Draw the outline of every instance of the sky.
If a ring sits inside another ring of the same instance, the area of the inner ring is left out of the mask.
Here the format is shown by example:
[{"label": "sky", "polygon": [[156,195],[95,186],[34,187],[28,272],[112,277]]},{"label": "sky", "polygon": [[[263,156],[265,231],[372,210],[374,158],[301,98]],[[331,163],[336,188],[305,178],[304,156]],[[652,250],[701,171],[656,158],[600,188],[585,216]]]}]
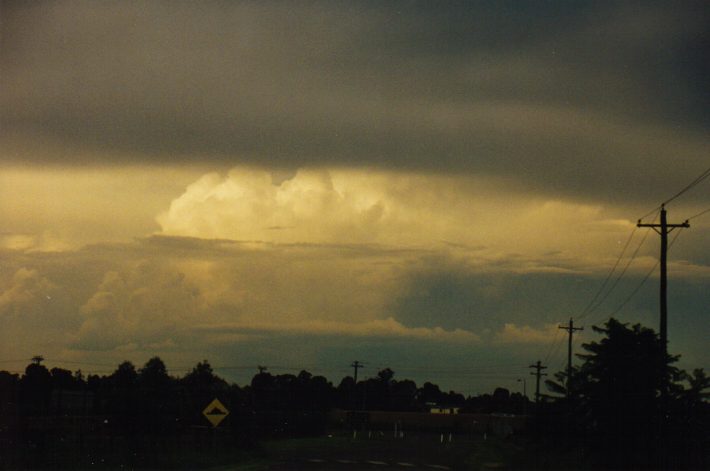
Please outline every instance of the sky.
[{"label": "sky", "polygon": [[[635,226],[638,219],[653,223],[658,207],[708,169],[710,158],[710,8],[706,2],[506,1],[470,2],[78,2],[0,1],[0,368],[21,372],[33,355],[44,355],[46,364],[108,375],[124,358],[140,366],[157,354],[177,376],[207,358],[221,376],[245,385],[261,364],[277,375],[306,369],[338,383],[356,359],[365,364],[358,378],[374,377],[379,369],[390,367],[397,378],[430,381],[465,394],[490,393],[495,386],[532,391],[529,365],[540,359],[554,373],[566,364],[565,333],[557,327],[572,318],[586,329],[574,335],[575,349],[596,338],[590,329],[610,317],[658,328],[658,234]],[[669,349],[686,369],[710,366],[707,347],[710,259],[710,180],[705,180],[666,205],[671,223],[690,219],[691,228],[673,231],[669,260]]]}]

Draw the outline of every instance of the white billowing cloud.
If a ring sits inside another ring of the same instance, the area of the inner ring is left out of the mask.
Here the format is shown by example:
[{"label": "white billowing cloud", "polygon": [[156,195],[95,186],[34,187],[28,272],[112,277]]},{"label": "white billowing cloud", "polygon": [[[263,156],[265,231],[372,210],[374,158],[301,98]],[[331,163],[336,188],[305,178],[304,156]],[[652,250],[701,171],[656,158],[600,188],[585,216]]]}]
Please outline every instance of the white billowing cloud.
[{"label": "white billowing cloud", "polygon": [[374,242],[383,239],[382,231],[389,226],[406,224],[405,215],[394,213],[395,208],[391,196],[375,186],[366,182],[363,173],[348,181],[348,175],[341,172],[315,171],[300,171],[292,178],[274,185],[270,172],[240,169],[231,171],[225,179],[216,173],[206,175],[188,187],[184,194],[172,202],[168,211],[160,215],[158,219],[164,233],[207,238],[229,238],[241,240],[323,243]]},{"label": "white billowing cloud", "polygon": [[34,316],[40,316],[43,309],[53,304],[52,300],[52,296],[56,296],[58,290],[56,285],[40,275],[36,270],[22,268],[13,275],[8,287],[0,293],[0,313],[5,320]]},{"label": "white billowing cloud", "polygon": [[22,355],[34,355],[31,349],[40,346],[46,351],[57,345],[66,345],[69,339],[68,333],[78,326],[79,320],[72,305],[72,299],[60,285],[50,280],[36,269],[20,268],[10,278],[0,285],[0,321],[4,327],[0,330],[0,354],[6,358],[16,358]]},{"label": "white billowing cloud", "polygon": [[76,344],[79,348],[92,349],[111,349],[131,344],[147,345],[168,343],[187,326],[205,317],[205,311],[197,288],[185,280],[184,275],[144,261],[128,272],[108,272],[92,297],[83,304],[80,309],[84,318],[78,333]]},{"label": "white billowing cloud", "polygon": [[567,201],[549,200],[510,190],[502,180],[449,176],[427,176],[419,174],[347,169],[329,170],[318,169],[300,170],[291,178],[280,182],[275,181],[267,171],[237,168],[224,176],[214,173],[205,175],[189,186],[158,218],[162,234],[206,238],[218,238],[276,243],[339,244],[380,244],[393,247],[442,250],[469,257],[472,264],[494,266],[516,254],[521,258],[517,266],[508,266],[509,270],[566,272],[585,267],[609,266],[608,261],[618,255],[608,250],[627,238],[634,225],[633,221],[617,217],[618,208],[606,208]]},{"label": "white billowing cloud", "polygon": [[535,328],[528,325],[519,326],[513,323],[505,323],[502,330],[494,334],[492,341],[498,344],[546,344],[551,343],[556,340],[559,333],[558,326],[554,324],[549,324],[539,328]]}]

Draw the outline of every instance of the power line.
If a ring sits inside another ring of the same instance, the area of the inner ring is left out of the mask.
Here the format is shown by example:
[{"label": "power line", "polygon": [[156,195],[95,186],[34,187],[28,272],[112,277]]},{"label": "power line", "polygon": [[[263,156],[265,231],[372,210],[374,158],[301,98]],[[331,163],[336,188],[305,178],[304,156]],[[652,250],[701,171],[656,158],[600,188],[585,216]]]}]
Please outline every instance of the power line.
[{"label": "power line", "polygon": [[99,366],[103,366],[110,367],[117,366],[117,364],[112,364],[100,362],[81,361],[67,360],[58,360],[51,358],[43,360],[46,362],[57,364],[61,363],[64,364],[75,364],[82,365]]},{"label": "power line", "polygon": [[620,305],[608,316],[607,316],[606,320],[608,320],[615,315],[624,308],[629,301],[634,297],[649,278],[654,271],[655,271],[659,264],[657,261],[652,268],[647,273],[641,281]]},{"label": "power line", "polygon": [[[588,316],[600,307],[614,290],[627,271],[629,267],[638,254],[648,235],[648,230],[644,235],[642,240],[619,275],[616,278],[609,289],[605,293],[605,289],[619,265],[636,231],[636,227],[631,233],[616,261],[610,271],[590,302],[586,305],[578,319],[578,321]],[[696,186],[710,176],[710,167],[699,175],[678,192],[650,211],[639,218],[639,224],[637,224],[637,229],[641,224],[641,220],[660,210],[663,211],[665,205],[676,199]],[[624,301],[609,317],[611,317],[623,308],[638,291],[658,265],[658,262],[646,275],[641,282]],[[549,345],[545,360],[546,362],[557,354],[561,346],[562,342],[556,339]],[[710,212],[709,208],[687,219],[686,222],[693,219]],[[670,245],[677,239],[677,233]],[[654,226],[652,224],[644,226]],[[656,219],[654,216],[654,224]]]},{"label": "power line", "polygon": [[560,330],[555,330],[555,336],[553,340],[549,345],[543,363],[548,363],[550,359],[556,354],[564,338]]},{"label": "power line", "polygon": [[550,356],[549,357],[549,361],[552,361],[558,354],[561,350],[561,348],[564,343],[564,335],[561,335],[560,338]]},{"label": "power line", "polygon": [[[646,274],[639,284],[638,284],[625,300],[605,319],[608,320],[622,310],[630,300],[634,297],[656,269],[660,263],[659,259],[654,265]],[[673,245],[680,234],[678,231],[671,241],[668,247],[670,249]]]},{"label": "power line", "polygon": [[585,312],[584,312],[577,318],[581,320],[588,316],[599,308],[606,300],[616,288],[637,256],[648,236],[649,230],[644,235],[640,242],[626,264],[614,281],[611,286],[597,303]]},{"label": "power line", "polygon": [[587,311],[591,309],[595,302],[602,292],[611,278],[623,257],[634,235],[638,229],[638,227],[634,227],[629,236],[622,250],[613,266],[611,270],[608,274],[601,286],[592,299],[583,310],[580,318],[586,315]]},{"label": "power line", "polygon": [[[525,368],[525,366],[519,363],[512,363],[508,364],[488,364],[482,368],[473,367],[471,368],[443,368],[432,366],[409,366],[397,367],[391,368],[395,371],[420,371],[427,372],[431,371],[436,372],[442,372],[451,371],[455,372],[462,371],[476,372],[497,371],[501,369],[510,369]],[[387,367],[378,367],[380,369]]]},{"label": "power line", "polygon": [[[655,226],[655,217],[652,224],[641,224],[641,220],[653,213],[664,209],[664,206],[687,192],[710,176],[710,167],[699,175],[682,189],[649,212],[644,215],[640,218],[637,227],[642,226],[651,227]],[[617,278],[611,288],[607,292],[605,296],[596,305],[592,306],[594,300],[588,304],[588,307],[578,319],[582,319],[598,308],[613,290],[623,276],[640,249],[648,234],[648,231],[644,236],[644,238],[641,243],[634,253],[622,272]],[[625,301],[622,305],[613,312],[612,316],[620,310],[635,294],[655,269],[655,265],[654,267]],[[605,285],[618,264],[630,241],[630,237],[614,267],[602,286]],[[687,219],[686,222],[692,219],[710,212],[709,208]],[[603,288],[594,296],[596,298]],[[673,240],[677,238],[677,233]]]},{"label": "power line", "polygon": [[639,218],[641,220],[659,210],[665,205],[669,203],[682,195],[700,183],[710,175],[710,167],[704,171],[697,177],[682,189],[674,195],[663,202],[663,203]]},{"label": "power line", "polygon": [[600,301],[589,310],[578,317],[579,320],[581,320],[589,315],[594,311],[599,308],[602,304],[614,290],[627,271],[631,264],[637,256],[641,248],[645,242],[651,230],[647,230],[638,246],[637,247],[619,275],[618,275],[609,289],[605,294]]},{"label": "power line", "polygon": [[667,200],[662,203],[662,205],[665,205],[677,198],[694,187],[700,183],[710,175],[710,167],[703,172],[694,180],[681,190],[673,196]]},{"label": "power line", "polygon": [[688,221],[689,221],[707,213],[710,212],[710,208],[707,209],[697,214],[686,219]]}]

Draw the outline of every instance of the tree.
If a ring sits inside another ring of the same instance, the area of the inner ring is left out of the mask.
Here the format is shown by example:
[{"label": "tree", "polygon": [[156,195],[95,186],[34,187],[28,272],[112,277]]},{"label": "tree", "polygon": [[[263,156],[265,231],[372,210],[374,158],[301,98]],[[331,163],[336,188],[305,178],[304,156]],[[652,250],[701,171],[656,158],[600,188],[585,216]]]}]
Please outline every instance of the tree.
[{"label": "tree", "polygon": [[442,402],[443,394],[438,385],[434,384],[430,382],[425,382],[418,392],[419,399],[423,406],[427,406],[429,404],[438,404]]},{"label": "tree", "polygon": [[387,385],[393,380],[394,375],[394,371],[389,368],[384,368],[386,369],[380,370],[377,374],[377,379],[383,383]]},{"label": "tree", "polygon": [[74,376],[70,370],[55,367],[50,370],[52,385],[52,389],[59,390],[69,390],[77,388],[79,386],[76,382]]},{"label": "tree", "polygon": [[355,409],[359,408],[360,404],[357,399],[355,382],[352,376],[346,376],[341,381],[337,388],[336,393],[337,397],[336,402],[338,408],[345,409]]},{"label": "tree", "polygon": [[[584,353],[576,355],[584,361],[580,366],[572,371],[571,382],[572,394],[569,400],[560,398],[559,402],[566,404],[568,420],[573,421],[580,432],[592,437],[592,445],[605,465],[620,466],[648,465],[659,458],[652,455],[666,440],[668,406],[662,395],[662,391],[670,391],[670,400],[674,400],[683,389],[677,382],[682,378],[681,372],[671,365],[678,359],[666,353],[660,340],[654,331],[637,324],[630,327],[614,319],[610,319],[601,327],[593,327],[594,331],[604,336],[601,340],[583,344]],[[556,393],[565,393],[564,385],[548,382],[548,386]],[[557,379],[565,379],[563,375],[557,374]]]},{"label": "tree", "polygon": [[110,377],[110,380],[113,386],[117,388],[132,388],[136,386],[138,375],[134,365],[129,361],[125,361],[120,364]]},{"label": "tree", "polygon": [[137,379],[140,385],[145,388],[154,389],[163,389],[168,387],[170,381],[165,364],[160,358],[156,356],[147,361],[143,368],[139,372]]},{"label": "tree", "polygon": [[226,381],[215,374],[209,362],[206,360],[198,363],[181,381],[191,393],[196,394],[203,395],[207,393],[210,394],[227,389],[227,385]]},{"label": "tree", "polygon": [[167,373],[166,367],[162,360],[157,356],[150,359],[138,373],[137,379],[138,391],[141,396],[140,405],[138,412],[143,427],[146,427],[146,431],[153,434],[169,432],[169,427],[177,425],[172,417],[177,416],[179,407],[172,378]]},{"label": "tree", "polygon": [[19,378],[17,374],[12,374],[6,371],[0,371],[0,424],[4,423],[4,419],[9,418],[15,411],[16,404],[18,393]]},{"label": "tree", "polygon": [[32,363],[26,367],[24,376],[20,379],[20,398],[22,409],[27,415],[40,415],[48,413],[51,394],[52,382],[52,376],[46,367],[40,364],[42,357],[34,357]]},{"label": "tree", "polygon": [[394,410],[407,411],[413,411],[418,409],[416,402],[418,389],[414,381],[405,379],[393,383],[391,392],[392,398],[392,407]]}]

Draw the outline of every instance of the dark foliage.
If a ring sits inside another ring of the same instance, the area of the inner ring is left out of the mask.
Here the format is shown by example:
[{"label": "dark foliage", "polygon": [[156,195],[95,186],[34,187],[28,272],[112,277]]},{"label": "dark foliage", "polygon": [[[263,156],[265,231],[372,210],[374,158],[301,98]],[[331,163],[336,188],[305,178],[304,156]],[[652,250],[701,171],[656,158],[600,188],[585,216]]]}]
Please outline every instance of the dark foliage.
[{"label": "dark foliage", "polygon": [[595,331],[603,335],[601,340],[583,344],[584,353],[577,355],[583,363],[572,370],[567,392],[567,371],[555,374],[557,381],[547,381],[548,390],[560,395],[547,409],[548,418],[556,416],[557,420],[547,424],[548,432],[555,428],[564,432],[566,438],[572,443],[576,441],[587,446],[594,461],[604,467],[643,468],[697,466],[705,458],[701,448],[708,438],[708,403],[703,401],[709,384],[702,370],[697,370],[690,376],[673,366],[679,357],[666,354],[661,341],[653,330],[637,325],[629,326],[611,318],[601,327],[594,327]]},{"label": "dark foliage", "polygon": [[546,382],[553,395],[537,406],[522,395],[499,387],[493,393],[467,398],[457,392],[442,392],[438,386],[427,381],[420,387],[409,379],[399,379],[389,367],[358,383],[351,377],[344,377],[336,388],[324,377],[304,371],[294,374],[273,375],[261,366],[249,385],[239,387],[220,378],[206,359],[181,378],[171,377],[164,362],[155,356],[139,369],[126,360],[109,376],[88,375],[59,368],[48,370],[37,356],[21,376],[0,371],[0,437],[2,466],[26,467],[53,465],[52,458],[79,449],[79,458],[70,464],[81,468],[98,455],[122,460],[116,465],[161,467],[155,450],[167,450],[187,441],[199,447],[213,442],[216,437],[202,411],[216,398],[230,411],[219,427],[221,443],[232,448],[248,446],[257,438],[321,434],[326,430],[329,410],[339,408],[367,415],[365,411],[424,412],[433,407],[457,408],[463,413],[535,414],[535,436],[572,447],[583,447],[588,457],[602,467],[703,467],[705,462],[709,418],[708,395],[710,380],[702,369],[687,374],[672,366],[678,358],[665,355],[655,332],[637,325],[631,327],[612,320],[595,330],[603,336],[601,340],[583,345],[582,363],[573,370],[568,384],[566,372],[554,375],[557,380]]}]

